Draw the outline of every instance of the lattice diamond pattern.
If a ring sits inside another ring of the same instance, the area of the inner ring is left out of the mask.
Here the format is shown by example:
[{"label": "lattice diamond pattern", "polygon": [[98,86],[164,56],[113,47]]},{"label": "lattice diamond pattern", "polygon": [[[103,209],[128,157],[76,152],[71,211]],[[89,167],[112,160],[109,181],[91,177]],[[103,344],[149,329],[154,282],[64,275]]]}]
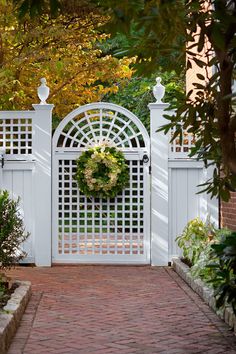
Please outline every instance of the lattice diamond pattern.
[{"label": "lattice diamond pattern", "polygon": [[144,217],[143,174],[143,165],[142,161],[128,160],[130,172],[130,186],[115,198],[111,199],[89,198],[84,195],[78,190],[77,185],[73,178],[76,168],[76,164],[74,160],[59,160],[58,171],[59,178],[58,183],[59,194],[58,195],[58,251],[60,255],[72,254],[83,255],[142,255],[144,251]]},{"label": "lattice diamond pattern", "polygon": [[32,154],[32,119],[26,118],[21,118],[13,119],[7,118],[5,119],[0,119],[0,146],[6,150],[6,154]]}]

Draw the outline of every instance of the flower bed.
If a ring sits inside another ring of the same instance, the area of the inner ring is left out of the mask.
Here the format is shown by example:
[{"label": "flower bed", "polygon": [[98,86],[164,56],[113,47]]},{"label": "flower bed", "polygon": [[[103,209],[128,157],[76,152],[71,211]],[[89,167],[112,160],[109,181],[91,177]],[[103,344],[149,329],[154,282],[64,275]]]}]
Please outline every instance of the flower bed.
[{"label": "flower bed", "polygon": [[29,282],[16,281],[15,283],[17,287],[11,296],[7,303],[0,312],[0,353],[5,354],[10,345],[12,339],[19,325],[21,319],[23,315],[31,295],[31,283]]},{"label": "flower bed", "polygon": [[225,321],[234,331],[235,336],[236,334],[236,317],[233,312],[232,308],[225,306],[219,310],[216,307],[216,301],[214,295],[214,289],[210,288],[199,278],[195,278],[191,275],[190,271],[190,267],[184,263],[178,258],[173,258],[173,267],[176,272],[194,291],[213,309],[221,319]]}]

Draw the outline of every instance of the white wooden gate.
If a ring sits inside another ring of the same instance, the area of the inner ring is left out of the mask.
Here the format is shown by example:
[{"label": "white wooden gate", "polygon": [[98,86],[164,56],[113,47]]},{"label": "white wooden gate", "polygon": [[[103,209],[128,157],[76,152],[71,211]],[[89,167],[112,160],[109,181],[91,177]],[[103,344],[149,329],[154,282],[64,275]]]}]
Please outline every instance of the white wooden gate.
[{"label": "white wooden gate", "polygon": [[[168,122],[165,117],[165,109],[169,106],[158,98],[156,103],[149,103],[151,130],[150,137],[139,119],[126,109],[110,103],[96,103],[83,106],[70,113],[59,125],[54,135],[52,149],[51,130],[51,122],[53,105],[47,104],[40,93],[41,104],[34,104],[32,111],[16,111],[0,112],[0,189],[8,189],[12,198],[21,197],[20,210],[23,216],[26,228],[32,234],[22,247],[28,252],[26,262],[34,263],[38,266],[50,266],[52,262],[71,263],[114,263],[166,265],[171,261],[172,257],[179,254],[175,239],[189,220],[197,215],[204,220],[208,214],[217,226],[218,220],[218,199],[211,200],[207,194],[195,194],[197,190],[196,185],[209,179],[212,174],[211,170],[205,168],[203,163],[188,157],[189,148],[194,144],[191,134],[185,136],[183,146],[177,139],[170,144],[171,133],[166,135],[158,128]],[[124,152],[130,171],[130,185],[115,198],[111,199],[88,198],[81,194],[73,177],[76,169],[76,160],[82,151],[92,145],[98,144],[104,140],[110,141]],[[149,174],[151,160],[151,179]]]},{"label": "white wooden gate", "polygon": [[[52,262],[71,263],[135,263],[146,264],[150,263],[150,185],[149,181],[150,139],[146,130],[138,118],[125,108],[109,103],[100,102],[86,105],[79,108],[70,113],[59,125],[53,138],[53,223]],[[76,183],[73,177],[76,170],[76,160],[82,151],[90,147],[98,144],[105,140],[116,145],[124,154],[129,166],[130,178],[130,185],[114,198],[103,199],[87,197],[79,191]]]}]

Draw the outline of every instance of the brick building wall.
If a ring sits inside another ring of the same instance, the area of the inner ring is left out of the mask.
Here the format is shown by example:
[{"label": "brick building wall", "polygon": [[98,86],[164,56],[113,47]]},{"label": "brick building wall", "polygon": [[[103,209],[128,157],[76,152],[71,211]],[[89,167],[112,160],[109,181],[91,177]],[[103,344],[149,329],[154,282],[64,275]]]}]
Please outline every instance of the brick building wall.
[{"label": "brick building wall", "polygon": [[232,192],[234,193],[231,193],[231,198],[229,202],[228,203],[224,202],[221,202],[221,226],[223,227],[227,227],[232,230],[236,231],[236,192]]}]

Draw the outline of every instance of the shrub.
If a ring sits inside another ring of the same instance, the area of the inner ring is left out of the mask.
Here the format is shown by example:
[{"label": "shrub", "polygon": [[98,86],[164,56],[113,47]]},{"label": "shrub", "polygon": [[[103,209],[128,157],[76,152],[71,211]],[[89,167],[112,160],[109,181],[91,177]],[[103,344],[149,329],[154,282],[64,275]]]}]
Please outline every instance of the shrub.
[{"label": "shrub", "polygon": [[218,230],[215,229],[208,219],[206,223],[197,218],[189,222],[180,236],[176,239],[179,246],[183,251],[183,256],[191,266],[191,273],[195,278],[200,277],[205,282],[215,289],[216,306],[219,308],[226,305],[231,305],[235,314],[236,314],[236,232],[232,232],[226,228]]},{"label": "shrub", "polygon": [[[209,270],[213,270],[214,272],[212,277],[209,281],[213,286],[215,290],[216,303],[217,307],[221,307],[225,304],[231,304],[234,312],[236,315],[236,232],[226,233],[221,235],[220,241],[212,245],[211,246],[211,261],[207,266]],[[216,261],[213,261],[215,257]]]},{"label": "shrub", "polygon": [[21,243],[26,240],[30,233],[25,232],[23,221],[19,213],[19,199],[16,201],[10,199],[8,191],[0,191],[0,269],[9,268],[13,266],[26,256],[26,254],[20,247]]},{"label": "shrub", "polygon": [[210,261],[215,263],[213,264],[218,264],[219,260],[219,259],[212,251],[212,245],[220,241],[221,237],[225,235],[232,233],[227,228],[223,228],[218,230],[214,230],[214,238],[213,238],[206,244],[204,248],[200,254],[198,259],[195,263],[191,268],[191,273],[195,278],[200,277],[203,281],[208,282],[215,276],[215,269],[211,267],[208,266]]},{"label": "shrub", "polygon": [[165,102],[169,102],[174,109],[176,107],[176,103],[179,99],[183,97],[184,89],[185,77],[177,75],[174,71],[170,72],[166,72],[158,71],[149,78],[145,77],[139,77],[134,75],[131,79],[122,80],[122,82],[118,85],[119,89],[118,92],[112,94],[108,94],[104,96],[103,101],[106,101],[118,104],[128,109],[136,115],[141,121],[149,132],[150,130],[150,112],[148,106],[149,103],[154,101],[154,97],[152,91],[156,83],[156,77],[161,75],[162,79],[162,84],[166,87],[165,98]]},{"label": "shrub", "polygon": [[215,233],[215,228],[208,218],[205,223],[200,218],[196,218],[188,222],[181,235],[176,238],[177,243],[179,247],[183,250],[183,258],[192,266],[198,261],[202,251],[204,250],[209,243]]}]

